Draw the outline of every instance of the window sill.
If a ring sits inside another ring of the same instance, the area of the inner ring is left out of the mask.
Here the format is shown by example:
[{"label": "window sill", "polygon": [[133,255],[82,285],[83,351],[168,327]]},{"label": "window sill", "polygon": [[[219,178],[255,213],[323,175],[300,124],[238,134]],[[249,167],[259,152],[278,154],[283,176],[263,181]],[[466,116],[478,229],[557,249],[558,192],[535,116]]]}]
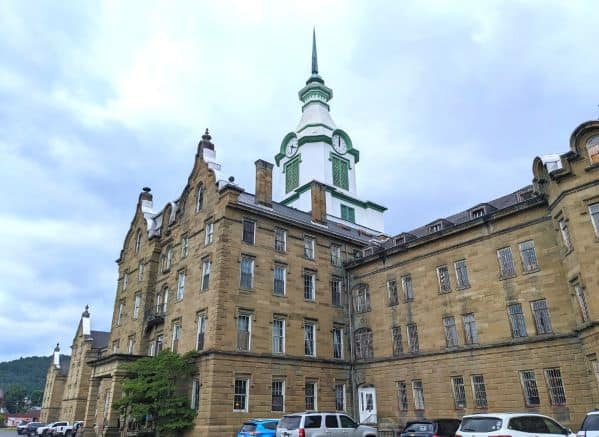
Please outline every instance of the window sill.
[{"label": "window sill", "polygon": [[255,246],[255,242],[249,242],[242,240],[242,243],[249,246]]},{"label": "window sill", "polygon": [[415,299],[413,298],[409,298],[411,299],[404,299],[403,302],[407,304],[408,303],[414,302]]},{"label": "window sill", "polygon": [[304,299],[304,302],[311,303],[315,303],[317,302],[313,299]]},{"label": "window sill", "polygon": [[399,304],[399,302],[391,302],[393,303],[388,303],[388,307],[397,307]]},{"label": "window sill", "polygon": [[587,172],[593,171],[599,169],[599,163],[594,163],[596,164],[592,164],[586,167],[585,170]]},{"label": "window sill", "polygon": [[273,291],[272,296],[279,298],[285,298],[286,300],[287,296],[286,294],[282,294],[274,293]]},{"label": "window sill", "polygon": [[461,287],[457,287],[456,290],[456,291],[460,291],[465,290],[471,288],[471,286],[472,285],[468,284],[466,285],[465,285]]},{"label": "window sill", "polygon": [[540,267],[536,267],[536,268],[529,270],[524,270],[523,273],[525,275],[535,273],[540,271],[541,270]]},{"label": "window sill", "polygon": [[243,293],[248,293],[248,294],[253,292],[254,291],[253,289],[241,288],[238,290]]},{"label": "window sill", "polygon": [[499,278],[500,281],[512,279],[516,277],[518,275],[514,273],[515,274],[509,275],[500,275]]},{"label": "window sill", "polygon": [[443,295],[451,293],[452,290],[443,291],[439,290],[438,293],[439,295]]}]

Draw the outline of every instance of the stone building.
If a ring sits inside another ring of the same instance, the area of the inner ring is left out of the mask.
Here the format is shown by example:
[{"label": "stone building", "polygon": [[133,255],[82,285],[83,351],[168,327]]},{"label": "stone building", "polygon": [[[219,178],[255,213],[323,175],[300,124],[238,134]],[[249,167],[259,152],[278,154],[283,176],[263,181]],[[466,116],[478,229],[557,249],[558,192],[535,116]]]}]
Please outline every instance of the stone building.
[{"label": "stone building", "polygon": [[55,349],[52,363],[47,374],[40,420],[47,422],[66,420],[70,422],[82,420],[85,416],[89,386],[92,368],[88,362],[97,360],[106,349],[110,332],[91,330],[91,316],[86,305],[71,346],[71,358],[67,360],[60,356],[59,344]]},{"label": "stone building", "polygon": [[574,131],[568,152],[534,159],[531,185],[413,230],[390,236],[383,229],[384,206],[357,197],[355,178],[360,154],[347,133],[336,126],[330,115],[332,92],[318,73],[314,43],[311,76],[299,93],[303,115],[296,129],[284,136],[274,163],[257,160],[255,194],[248,193],[231,179],[223,180],[211,136],[207,130],[198,145],[193,166],[179,199],[156,209],[150,188],[142,190],[118,262],[118,279],[112,324],[106,353],[91,363],[85,418],[86,434],[117,435],[123,422],[110,405],[120,397],[125,363],[169,348],[177,352],[198,351],[197,371],[189,388],[190,406],[198,411],[191,435],[231,435],[249,417],[268,417],[305,409],[345,410],[364,422],[395,426],[417,417],[452,417],[480,411],[530,410],[547,413],[576,428],[585,412],[599,404],[599,186],[599,121],[585,122]]}]

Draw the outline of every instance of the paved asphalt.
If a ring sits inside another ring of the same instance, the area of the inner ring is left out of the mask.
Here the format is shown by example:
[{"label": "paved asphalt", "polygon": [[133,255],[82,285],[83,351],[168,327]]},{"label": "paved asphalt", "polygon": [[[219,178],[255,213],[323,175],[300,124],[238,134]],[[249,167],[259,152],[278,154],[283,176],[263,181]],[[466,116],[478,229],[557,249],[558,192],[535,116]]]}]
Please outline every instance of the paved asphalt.
[{"label": "paved asphalt", "polygon": [[10,437],[17,436],[17,434],[15,430],[9,429],[4,429],[0,428],[0,436],[3,437]]}]

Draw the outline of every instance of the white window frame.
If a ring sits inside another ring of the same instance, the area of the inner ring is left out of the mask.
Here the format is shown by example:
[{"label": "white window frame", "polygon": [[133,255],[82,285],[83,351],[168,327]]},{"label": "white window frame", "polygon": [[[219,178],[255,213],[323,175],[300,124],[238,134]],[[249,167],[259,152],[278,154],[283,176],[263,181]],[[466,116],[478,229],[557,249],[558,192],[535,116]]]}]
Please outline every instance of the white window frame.
[{"label": "white window frame", "polygon": [[474,313],[468,313],[463,315],[462,314],[462,318],[464,329],[464,343],[467,345],[471,345],[478,344],[478,328],[476,318]]},{"label": "white window frame", "polygon": [[165,286],[162,291],[162,310],[163,314],[166,314],[168,309],[169,291],[168,287],[166,286]]},{"label": "white window frame", "polygon": [[387,286],[388,304],[390,306],[395,306],[399,304],[399,298],[398,291],[397,282],[395,279],[391,279],[386,282]]},{"label": "white window frame", "polygon": [[[339,277],[333,276],[330,283],[331,285],[331,304],[339,307],[343,306],[343,280]],[[336,303],[334,297],[335,293],[337,293],[339,297],[338,299],[338,303]]]},{"label": "white window frame", "polygon": [[536,247],[533,240],[527,240],[519,243],[519,247],[520,255],[522,263],[523,271],[527,273],[536,271],[539,269],[539,265],[538,258],[536,252]]},{"label": "white window frame", "polygon": [[[333,327],[332,332],[333,359],[344,359],[344,332],[343,328],[337,327]],[[339,342],[339,356],[335,356],[336,336],[337,332],[340,341]]]},{"label": "white window frame", "polygon": [[[242,255],[240,263],[240,289],[251,290],[254,288],[255,270],[255,258],[248,256]],[[244,272],[242,268],[244,261],[248,261],[250,266],[250,287],[245,287],[242,280]]]},{"label": "white window frame", "polygon": [[128,337],[127,351],[129,355],[133,354],[134,347],[135,341],[135,337],[133,336],[129,336],[131,337]]},{"label": "white window frame", "polygon": [[398,397],[399,411],[408,411],[409,407],[408,394],[407,389],[407,385],[406,381],[402,380],[396,382],[396,388]]},{"label": "white window frame", "polygon": [[[519,371],[521,384],[523,390],[525,405],[528,407],[540,406],[540,395],[537,381],[535,371],[531,369],[528,369]],[[534,403],[530,402],[531,397],[533,397],[535,393],[532,393],[532,390],[536,391],[536,398],[538,399],[538,403]],[[531,383],[530,387],[527,383],[530,382],[534,382],[534,388]],[[527,375],[533,378],[526,378]]]},{"label": "white window frame", "polygon": [[422,411],[425,409],[425,405],[424,392],[423,387],[422,380],[412,380],[412,386],[414,405],[414,410],[418,411]]},{"label": "white window frame", "polygon": [[[346,402],[346,384],[337,382],[335,384],[335,411],[341,411],[345,412],[347,403]],[[337,395],[338,397],[338,389],[341,388],[341,401],[343,405],[343,408],[341,409],[338,408],[337,399],[338,401]]]},{"label": "white window frame", "polygon": [[571,238],[571,236],[568,225],[565,218],[560,218],[558,221],[560,232],[564,246],[568,252],[572,250],[573,250],[573,246]]},{"label": "white window frame", "polygon": [[189,236],[185,233],[181,238],[181,257],[182,259],[187,257],[189,252]]},{"label": "white window frame", "polygon": [[192,391],[191,396],[190,407],[193,411],[194,410],[198,411],[200,407],[201,385],[201,383],[199,377],[192,379]]},{"label": "white window frame", "polygon": [[142,238],[141,230],[138,230],[136,234],[136,238],[135,242],[134,249],[135,254],[139,254],[141,246],[141,236]]},{"label": "white window frame", "polygon": [[410,301],[414,299],[413,282],[410,274],[406,274],[408,275],[403,275],[401,278],[402,288],[404,296],[404,300],[406,301]]},{"label": "white window frame", "polygon": [[177,342],[177,351],[178,349],[178,341],[180,340],[181,336],[182,329],[181,320],[173,321],[172,328],[171,350],[171,351],[176,352],[175,349],[175,342]]},{"label": "white window frame", "polygon": [[196,203],[195,212],[197,213],[201,211],[203,207],[205,190],[203,184],[200,184],[197,190],[196,191]]},{"label": "white window frame", "polygon": [[120,326],[122,323],[124,312],[125,301],[120,301],[119,304],[119,306],[116,324],[118,326]]},{"label": "white window frame", "polygon": [[[249,378],[245,377],[235,378],[234,389],[234,401],[233,412],[249,412],[249,387],[250,383]],[[243,395],[244,404],[242,409],[235,409],[235,397]],[[245,393],[237,393],[237,381],[244,381],[245,389]]]},{"label": "white window frame", "polygon": [[209,220],[205,222],[205,246],[207,246],[213,243],[214,227],[214,222],[211,220]]},{"label": "white window frame", "polygon": [[[446,346],[449,348],[458,346],[459,342],[458,334],[457,329],[455,318],[454,316],[447,316],[442,319],[443,323],[446,340]],[[451,321],[453,323],[447,323]]]},{"label": "white window frame", "polygon": [[[256,232],[257,224],[255,220],[245,218],[243,219],[242,220],[242,242],[246,244],[253,245],[257,244],[256,243]],[[247,241],[244,239],[245,229],[246,223],[251,223],[252,225],[252,232],[251,241]]]},{"label": "white window frame", "polygon": [[[280,253],[285,253],[287,250],[287,230],[286,230],[282,228],[276,227],[274,231],[275,240],[274,241],[274,245],[275,251],[279,252]],[[277,247],[277,233],[282,233],[283,238],[282,239],[282,248]]]},{"label": "white window frame", "polygon": [[[474,403],[475,408],[484,409],[488,408],[488,400],[486,390],[486,386],[483,374],[475,374],[471,376],[471,381]],[[481,379],[478,381],[474,380],[479,377]]]},{"label": "white window frame", "polygon": [[[542,335],[549,334],[553,333],[553,327],[547,299],[538,299],[530,302],[531,308],[533,314],[533,318],[537,335]],[[547,326],[541,327],[541,322],[545,321]],[[543,301],[544,303],[544,308],[539,307]]]},{"label": "white window frame", "polygon": [[141,305],[141,292],[137,292],[134,297],[133,316],[134,320],[138,319]]},{"label": "white window frame", "polygon": [[549,395],[550,401],[551,406],[565,406],[567,403],[567,398],[565,390],[563,378],[559,367],[555,367],[553,368],[548,368],[544,369],[544,374],[547,386],[547,390]]},{"label": "white window frame", "polygon": [[306,381],[304,387],[304,403],[306,407],[306,410],[308,410],[307,404],[306,389],[308,385],[312,385],[313,387],[313,411],[318,411],[318,383],[315,381]]},{"label": "white window frame", "polygon": [[176,296],[176,300],[179,301],[183,300],[185,293],[185,287],[186,273],[184,269],[178,271],[177,288]]},{"label": "white window frame", "polygon": [[454,262],[454,267],[456,276],[457,288],[459,290],[465,289],[470,287],[470,281],[468,269],[466,259],[462,259]]},{"label": "white window frame", "polygon": [[342,265],[341,254],[341,245],[333,243],[330,247],[331,253],[331,264],[334,266],[339,267]]},{"label": "white window frame", "polygon": [[[316,323],[311,321],[304,321],[303,327],[304,333],[304,356],[313,357],[317,357],[316,344],[317,346],[316,337]],[[310,328],[312,337],[311,342],[312,353],[307,355],[306,350],[307,343],[310,339],[307,334],[306,328]]]},{"label": "white window frame", "polygon": [[[285,403],[286,399],[285,392],[285,379],[281,378],[273,378],[272,382],[271,383],[271,411],[284,412],[285,412]],[[282,398],[282,403],[281,408],[282,409],[278,410],[273,409],[273,400],[274,392],[273,394],[274,389],[274,385],[275,383],[279,383],[281,384],[280,391],[280,395]]]},{"label": "white window frame", "polygon": [[[412,323],[406,325],[407,338],[409,351],[411,353],[418,353],[419,351],[419,339],[417,325],[418,324]],[[414,335],[412,336],[410,332],[410,327],[414,327]]]},{"label": "white window frame", "polygon": [[[201,351],[205,349],[206,335],[207,320],[207,316],[206,312],[199,312],[196,319],[197,323],[196,340],[195,348],[197,351]],[[204,335],[203,336],[202,341],[202,348],[199,348],[199,342],[200,334]]]},{"label": "white window frame", "polygon": [[437,275],[438,281],[438,285],[439,293],[448,293],[452,291],[451,283],[448,266],[446,265],[441,265],[436,268]]},{"label": "white window frame", "polygon": [[205,291],[209,289],[210,280],[211,266],[211,260],[210,258],[206,258],[202,260],[202,274],[200,288],[201,291]]},{"label": "white window frame", "polygon": [[[316,291],[316,272],[312,271],[313,270],[304,269],[302,276],[304,287],[304,300],[311,301],[315,301]],[[310,288],[309,293],[310,291],[310,296],[306,297],[306,292],[307,278],[309,278]]]},{"label": "white window frame", "polygon": [[573,286],[574,288],[575,294],[579,307],[581,318],[583,323],[587,323],[590,319],[590,315],[588,305],[584,288],[580,282],[576,282]]},{"label": "white window frame", "polygon": [[463,376],[451,376],[451,382],[455,408],[460,410],[467,408],[467,402],[465,384]]},{"label": "white window frame", "polygon": [[139,282],[143,281],[144,277],[144,275],[145,265],[143,260],[141,260],[138,265],[138,280]]},{"label": "white window frame", "polygon": [[[278,296],[285,296],[287,293],[286,285],[287,275],[287,266],[283,264],[277,263],[275,263],[275,265],[273,269],[273,294],[274,294]],[[282,271],[282,276],[283,288],[282,293],[277,292],[276,287],[277,279],[277,269],[281,269]]]},{"label": "white window frame", "polygon": [[[251,313],[244,312],[240,312],[237,317],[236,325],[237,343],[236,347],[238,351],[247,352],[251,351],[252,343],[252,320],[253,318]],[[247,317],[248,321],[247,342],[247,348],[245,349],[240,348],[239,339],[239,334],[245,331],[240,331],[239,319]]]},{"label": "white window frame", "polygon": [[[285,354],[286,348],[286,319],[282,317],[273,317],[272,338],[272,352],[276,354]],[[281,322],[281,337],[275,336],[275,327],[277,322]],[[280,350],[275,350],[277,349],[275,346],[277,343],[275,339],[277,339],[280,338]]]},{"label": "white window frame", "polygon": [[597,202],[588,205],[588,209],[589,213],[596,237],[599,237],[599,202]]},{"label": "white window frame", "polygon": [[315,260],[316,256],[315,251],[316,245],[316,241],[314,237],[308,236],[304,236],[304,258],[310,260]]},{"label": "white window frame", "polygon": [[128,279],[129,275],[127,270],[126,269],[123,275],[123,291],[127,289],[128,285]]},{"label": "white window frame", "polygon": [[[513,254],[510,246],[508,246],[497,249],[497,254],[501,278],[511,278],[516,276],[516,271],[514,262],[513,258]],[[507,254],[509,254],[510,265],[507,265],[507,258],[508,258]],[[506,264],[503,264],[505,260]],[[506,256],[503,256],[504,253]]]}]

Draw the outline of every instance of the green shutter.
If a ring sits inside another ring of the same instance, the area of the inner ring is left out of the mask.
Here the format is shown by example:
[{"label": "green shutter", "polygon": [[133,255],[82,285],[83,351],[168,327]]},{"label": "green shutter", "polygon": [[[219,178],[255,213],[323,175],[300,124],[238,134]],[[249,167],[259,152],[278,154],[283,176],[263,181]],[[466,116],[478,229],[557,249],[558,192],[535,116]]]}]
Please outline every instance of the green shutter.
[{"label": "green shutter", "polygon": [[347,206],[345,205],[341,205],[341,218],[345,220],[350,222],[355,223],[355,209]]},{"label": "green shutter", "polygon": [[285,164],[286,193],[287,193],[298,187],[299,183],[299,158],[297,158]]},{"label": "green shutter", "polygon": [[333,184],[338,187],[347,190],[349,189],[349,179],[348,175],[349,169],[349,164],[346,160],[333,156],[331,157],[332,162]]}]

